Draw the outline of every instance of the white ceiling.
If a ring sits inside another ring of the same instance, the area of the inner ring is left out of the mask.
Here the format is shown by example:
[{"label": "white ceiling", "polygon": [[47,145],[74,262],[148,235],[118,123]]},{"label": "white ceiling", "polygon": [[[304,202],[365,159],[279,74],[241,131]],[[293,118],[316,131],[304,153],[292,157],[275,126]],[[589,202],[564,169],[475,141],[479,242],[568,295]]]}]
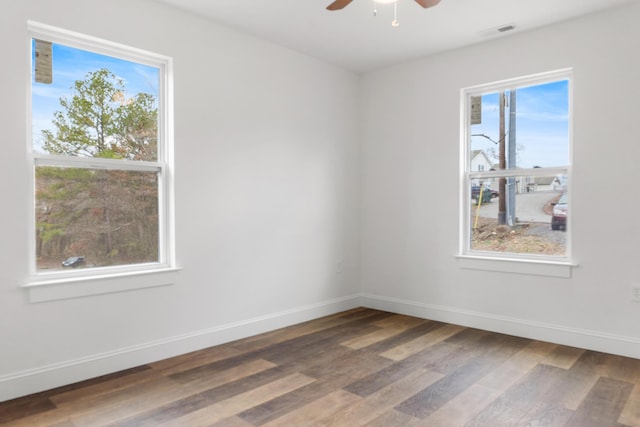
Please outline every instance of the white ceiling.
[{"label": "white ceiling", "polygon": [[[373,0],[355,0],[344,9],[331,12],[324,8],[333,0],[157,0],[189,11],[211,20],[357,72],[365,72],[439,52],[485,41],[491,38],[502,37],[597,11],[615,7],[638,0],[441,0],[441,4],[425,10],[412,0],[398,0],[399,27],[392,28],[393,5],[377,5],[377,16],[373,16]],[[507,24],[515,24],[516,30],[502,34],[494,30]]]}]

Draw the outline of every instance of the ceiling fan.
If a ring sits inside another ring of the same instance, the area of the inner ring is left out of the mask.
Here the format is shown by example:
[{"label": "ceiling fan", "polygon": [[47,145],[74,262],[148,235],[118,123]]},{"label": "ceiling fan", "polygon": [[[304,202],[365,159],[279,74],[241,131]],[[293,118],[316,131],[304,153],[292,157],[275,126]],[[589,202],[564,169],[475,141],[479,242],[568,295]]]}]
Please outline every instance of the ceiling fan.
[{"label": "ceiling fan", "polygon": [[[354,0],[334,0],[328,7],[327,5],[327,10],[331,10],[330,11],[342,9],[351,3]],[[432,7],[438,4],[441,0],[415,0],[418,4],[424,8]]]}]

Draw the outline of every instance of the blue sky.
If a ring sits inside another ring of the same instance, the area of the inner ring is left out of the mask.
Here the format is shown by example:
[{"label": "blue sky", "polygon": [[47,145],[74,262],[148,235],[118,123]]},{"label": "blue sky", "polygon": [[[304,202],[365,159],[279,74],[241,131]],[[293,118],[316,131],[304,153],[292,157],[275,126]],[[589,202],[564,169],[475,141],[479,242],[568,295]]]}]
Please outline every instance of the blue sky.
[{"label": "blue sky", "polygon": [[[516,90],[516,124],[517,166],[527,168],[538,166],[544,167],[565,166],[569,164],[569,114],[568,81],[564,80],[556,82],[523,88]],[[482,124],[471,126],[471,134],[485,134],[495,141],[499,140],[499,101],[498,92],[482,96]],[[472,150],[482,149],[486,151],[494,147],[498,153],[498,146],[482,137],[472,137],[471,142]],[[505,117],[507,142],[509,137],[509,108],[507,107]]]},{"label": "blue sky", "polygon": [[[60,97],[70,98],[73,93],[72,87],[75,81],[82,79],[90,72],[103,68],[107,68],[124,81],[126,89],[125,97],[129,98],[141,92],[158,96],[159,72],[157,68],[61,45],[53,44],[53,84],[36,83],[32,77],[32,124],[33,146],[35,150],[41,151],[42,139],[41,132],[45,129],[52,129],[53,112],[61,109],[59,102]],[[535,166],[547,167],[568,165],[569,160],[568,123],[568,82],[565,80],[551,83],[518,89],[516,108],[517,113],[516,142],[518,147],[517,166],[528,168]],[[482,123],[471,127],[471,134],[485,134],[495,141],[499,140],[499,103],[498,92],[482,96]],[[497,151],[497,146],[483,137],[471,137],[472,150],[481,149],[487,152],[493,148]],[[508,108],[507,110],[507,133],[508,131]]]},{"label": "blue sky", "polygon": [[[105,68],[109,69],[119,78],[123,80],[126,88],[125,98],[132,98],[135,94],[143,92],[158,96],[159,74],[158,68],[119,59],[53,43],[53,84],[36,83],[32,76],[32,134],[34,150],[41,151],[42,141],[42,129],[53,129],[52,122],[54,112],[62,109],[59,101],[61,97],[71,98],[73,92],[72,88],[76,80],[82,80],[90,72]],[[35,54],[32,60],[35,67]],[[34,53],[35,48],[31,48]]]}]

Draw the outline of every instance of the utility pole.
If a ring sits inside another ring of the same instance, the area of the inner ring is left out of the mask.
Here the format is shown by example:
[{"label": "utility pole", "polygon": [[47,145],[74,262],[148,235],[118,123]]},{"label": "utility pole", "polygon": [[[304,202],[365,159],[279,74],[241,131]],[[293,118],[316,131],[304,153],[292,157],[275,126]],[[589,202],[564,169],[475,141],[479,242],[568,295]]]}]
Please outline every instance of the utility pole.
[{"label": "utility pole", "polygon": [[[509,169],[515,169],[516,165],[516,90],[510,90],[509,109],[509,132],[508,155],[508,160],[507,164]],[[514,226],[516,221],[515,207],[516,201],[516,177],[509,177],[507,185],[507,222],[509,226]]]},{"label": "utility pole", "polygon": [[[506,170],[506,147],[505,141],[506,137],[505,130],[505,102],[506,94],[502,91],[499,95],[499,169],[503,171]],[[507,224],[506,217],[506,180],[504,177],[499,179],[499,195],[498,218],[498,224],[503,225]]]}]

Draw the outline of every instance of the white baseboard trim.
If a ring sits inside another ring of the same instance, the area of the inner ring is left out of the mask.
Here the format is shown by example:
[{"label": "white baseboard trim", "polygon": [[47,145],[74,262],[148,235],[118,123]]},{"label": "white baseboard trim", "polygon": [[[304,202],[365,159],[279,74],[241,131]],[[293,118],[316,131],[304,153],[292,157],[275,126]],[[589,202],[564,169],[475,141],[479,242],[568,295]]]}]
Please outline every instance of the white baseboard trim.
[{"label": "white baseboard trim", "polygon": [[299,323],[361,306],[381,310],[517,336],[636,358],[640,359],[640,339],[514,318],[427,304],[365,293],[352,295],[262,316],[130,347],[0,376],[0,402],[153,362]]},{"label": "white baseboard trim", "polygon": [[173,337],[63,362],[0,376],[0,402],[96,377],[221,344],[336,313],[361,306],[359,295],[351,295],[335,299],[270,314]]},{"label": "white baseboard trim", "polygon": [[500,333],[575,347],[640,359],[640,339],[569,327],[540,322],[464,310],[448,307],[427,304],[364,293],[360,299],[362,306],[407,315]]}]

